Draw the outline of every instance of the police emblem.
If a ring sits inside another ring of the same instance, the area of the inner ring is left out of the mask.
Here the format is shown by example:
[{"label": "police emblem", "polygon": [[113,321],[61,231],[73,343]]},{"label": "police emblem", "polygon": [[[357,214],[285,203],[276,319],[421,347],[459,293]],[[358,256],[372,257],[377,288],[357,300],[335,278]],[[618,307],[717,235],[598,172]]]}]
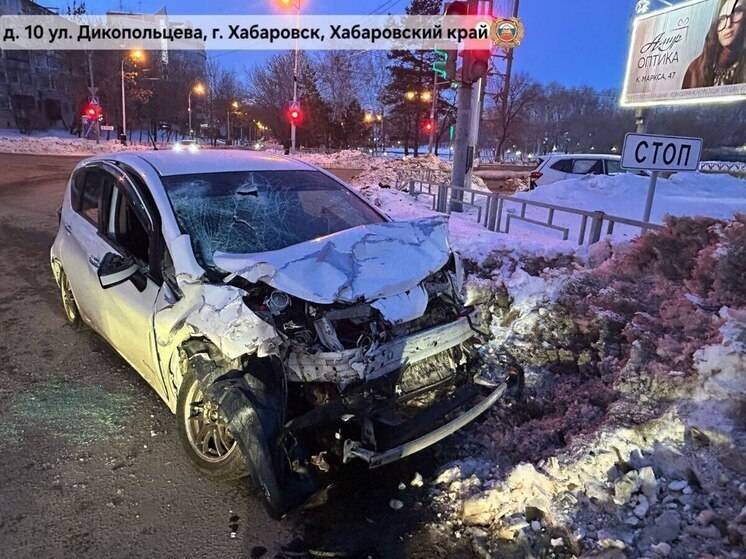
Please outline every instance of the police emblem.
[{"label": "police emblem", "polygon": [[491,29],[491,37],[497,47],[504,48],[513,48],[519,46],[524,36],[525,30],[521,21],[517,18],[497,18],[493,21]]}]

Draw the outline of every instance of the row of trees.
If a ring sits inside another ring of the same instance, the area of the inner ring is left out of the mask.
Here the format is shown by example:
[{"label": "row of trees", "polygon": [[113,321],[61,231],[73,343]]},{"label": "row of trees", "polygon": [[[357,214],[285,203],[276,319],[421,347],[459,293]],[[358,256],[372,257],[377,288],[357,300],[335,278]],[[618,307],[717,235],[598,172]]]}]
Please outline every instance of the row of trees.
[{"label": "row of trees", "polygon": [[[492,149],[497,158],[505,155],[508,149],[525,153],[543,153],[551,151],[614,152],[621,150],[625,133],[635,130],[635,110],[620,107],[618,92],[613,90],[599,91],[589,87],[566,87],[556,83],[540,84],[528,75],[519,73],[513,77],[507,100],[502,96],[501,78],[492,77],[486,95],[490,101],[484,113],[480,139],[481,147]],[[746,103],[738,103],[727,105],[702,105],[649,109],[646,117],[648,131],[655,133],[702,137],[707,146],[741,146],[746,144],[746,129],[742,124],[746,119]],[[504,102],[507,110],[502,111]]]},{"label": "row of trees", "polygon": [[[149,52],[139,60],[120,52],[93,52],[90,65],[109,123],[121,122],[120,67],[124,59],[129,129],[157,133],[160,129],[187,134],[187,98],[196,83],[204,84],[204,95],[192,95],[194,126],[204,137],[227,137],[229,119],[234,139],[245,132],[251,138],[265,133],[281,143],[289,142],[290,130],[287,112],[292,95],[294,59],[293,52],[277,54],[262,65],[240,76],[199,52]],[[406,154],[418,155],[429,139],[425,124],[429,122],[433,53],[425,51],[360,52],[335,51],[312,54],[299,52],[298,87],[304,122],[298,129],[298,144],[305,147],[325,147],[331,149],[384,145],[400,145]],[[513,74],[508,97],[503,97],[503,74],[493,70],[486,83],[479,146],[499,158],[509,152],[588,151],[609,152],[621,149],[624,134],[634,128],[634,112],[620,107],[617,91],[539,83],[526,73]],[[707,145],[742,145],[746,143],[746,106],[739,104],[650,110],[649,129],[662,133],[703,136]],[[447,144],[449,127],[455,123],[455,91],[444,87],[438,94],[435,122],[436,149]],[[440,14],[442,0],[412,0],[407,9],[408,14]],[[86,53],[78,52],[68,58],[71,64],[87,65]],[[80,83],[82,100],[88,83]]]}]

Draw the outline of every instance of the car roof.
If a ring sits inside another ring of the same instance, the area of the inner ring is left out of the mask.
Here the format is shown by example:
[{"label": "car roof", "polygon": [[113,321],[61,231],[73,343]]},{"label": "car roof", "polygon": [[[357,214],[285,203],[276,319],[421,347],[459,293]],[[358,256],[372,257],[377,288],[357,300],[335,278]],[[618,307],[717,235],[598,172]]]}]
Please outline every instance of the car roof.
[{"label": "car roof", "polygon": [[621,156],[613,154],[589,153],[553,153],[540,156],[542,158],[548,159],[569,158],[603,159],[620,160]]},{"label": "car roof", "polygon": [[293,158],[270,153],[233,149],[200,149],[195,151],[164,149],[120,153],[104,158],[118,160],[126,163],[134,157],[149,163],[161,176],[183,175],[212,172],[255,171],[317,170],[314,166]]}]

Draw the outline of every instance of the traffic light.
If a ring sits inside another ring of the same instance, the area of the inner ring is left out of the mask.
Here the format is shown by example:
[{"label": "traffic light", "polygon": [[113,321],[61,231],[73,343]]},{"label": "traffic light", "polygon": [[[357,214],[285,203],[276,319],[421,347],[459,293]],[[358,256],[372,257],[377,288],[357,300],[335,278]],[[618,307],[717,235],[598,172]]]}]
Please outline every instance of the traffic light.
[{"label": "traffic light", "polygon": [[89,102],[84,108],[82,115],[90,120],[99,120],[102,116],[102,109],[100,104]]},{"label": "traffic light", "polygon": [[449,50],[445,50],[435,49],[434,52],[438,58],[432,65],[433,70],[441,81],[447,82],[455,80],[456,76],[456,60],[458,53],[457,49]]},{"label": "traffic light", "polygon": [[477,50],[465,50],[462,71],[462,83],[472,84],[483,77],[485,77],[489,69],[491,53],[491,49],[481,49]]},{"label": "traffic light", "polygon": [[299,105],[300,104],[294,104],[289,107],[287,113],[288,119],[292,125],[299,126],[303,119],[303,113]]},{"label": "traffic light", "polygon": [[425,120],[424,120],[422,125],[424,132],[429,133],[433,131],[434,125],[432,121],[433,120],[427,119]]},{"label": "traffic light", "polygon": [[449,3],[445,5],[444,15],[449,16],[464,16],[468,14],[468,2],[464,1],[454,1]]},{"label": "traffic light", "polygon": [[[445,50],[437,49],[434,50],[437,58],[432,65],[433,70],[440,79],[445,82],[451,81],[452,82],[456,80],[456,72],[458,52],[458,47],[454,44],[454,48]],[[468,12],[468,4],[464,1],[455,1],[447,4],[444,11],[444,16],[466,16]]]}]

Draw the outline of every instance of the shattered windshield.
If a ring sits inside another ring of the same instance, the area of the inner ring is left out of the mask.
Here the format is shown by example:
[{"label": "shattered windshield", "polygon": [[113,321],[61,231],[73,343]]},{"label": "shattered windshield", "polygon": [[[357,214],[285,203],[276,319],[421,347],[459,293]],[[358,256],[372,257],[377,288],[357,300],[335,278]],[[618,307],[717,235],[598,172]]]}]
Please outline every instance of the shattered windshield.
[{"label": "shattered windshield", "polygon": [[319,171],[239,171],[169,176],[163,177],[162,181],[175,213],[180,229],[191,237],[194,250],[203,263],[211,264],[213,252],[240,253],[254,253],[275,250],[361,225],[384,222],[383,218],[365,203],[339,183]]}]

